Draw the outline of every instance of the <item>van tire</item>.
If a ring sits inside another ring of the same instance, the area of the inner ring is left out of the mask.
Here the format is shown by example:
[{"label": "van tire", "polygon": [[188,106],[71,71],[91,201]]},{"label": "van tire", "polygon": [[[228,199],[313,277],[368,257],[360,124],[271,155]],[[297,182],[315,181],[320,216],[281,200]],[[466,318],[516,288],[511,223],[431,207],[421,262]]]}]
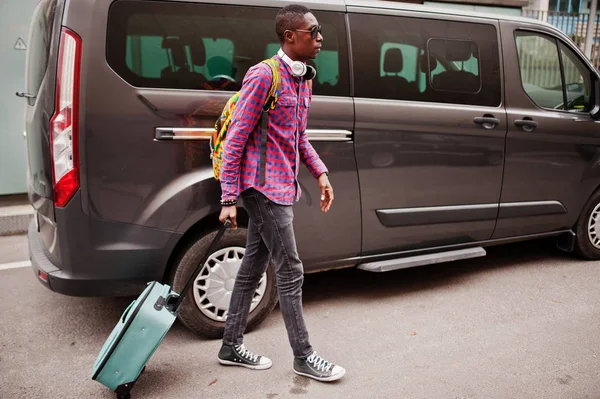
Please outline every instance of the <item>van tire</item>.
[{"label": "van tire", "polygon": [[[192,286],[189,291],[181,306],[178,316],[179,320],[194,333],[205,338],[222,338],[225,327],[225,321],[214,320],[202,313],[195,302]],[[170,283],[175,292],[180,292],[189,277],[194,271],[216,235],[216,230],[193,241],[183,250],[182,254],[171,272]],[[274,265],[271,261],[266,271],[267,277],[267,285],[261,302],[250,312],[246,331],[250,331],[256,327],[265,320],[275,307],[278,301],[277,288]],[[236,229],[228,229],[218,245],[216,250],[228,247],[246,247],[247,229],[240,227]]]},{"label": "van tire", "polygon": [[588,233],[590,224],[593,217],[596,221],[597,229],[600,238],[600,190],[597,190],[590,198],[584,207],[581,213],[578,221],[576,225],[576,243],[575,250],[578,255],[589,260],[596,260],[600,259],[600,248],[597,248],[591,241]]}]

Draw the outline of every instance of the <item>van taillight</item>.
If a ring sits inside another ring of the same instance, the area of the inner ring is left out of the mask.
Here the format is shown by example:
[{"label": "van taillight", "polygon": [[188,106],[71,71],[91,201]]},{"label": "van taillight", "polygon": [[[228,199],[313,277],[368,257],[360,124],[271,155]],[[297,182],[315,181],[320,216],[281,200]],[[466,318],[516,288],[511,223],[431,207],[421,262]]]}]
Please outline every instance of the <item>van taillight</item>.
[{"label": "van taillight", "polygon": [[79,188],[79,169],[78,136],[80,74],[81,56],[81,39],[73,31],[63,27],[61,34],[57,73],[56,92],[56,102],[54,114],[50,121],[50,150],[52,161],[52,166],[54,189],[54,202],[57,207],[64,207]]}]

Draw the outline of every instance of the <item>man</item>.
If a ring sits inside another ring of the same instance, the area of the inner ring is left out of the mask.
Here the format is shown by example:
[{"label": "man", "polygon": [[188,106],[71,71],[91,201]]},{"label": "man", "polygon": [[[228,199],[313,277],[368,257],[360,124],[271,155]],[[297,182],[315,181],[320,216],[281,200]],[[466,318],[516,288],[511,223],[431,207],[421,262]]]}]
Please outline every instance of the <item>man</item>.
[{"label": "man", "polygon": [[219,219],[223,223],[229,218],[236,229],[236,201],[240,195],[250,218],[246,250],[235,284],[230,304],[222,346],[218,355],[219,362],[226,365],[235,365],[255,369],[268,369],[273,364],[269,358],[251,353],[243,344],[243,336],[253,295],[271,255],[275,264],[280,307],[294,356],[293,368],[295,373],[323,381],[334,381],[345,375],[345,369],[327,361],[315,352],[311,346],[303,315],[302,302],[303,266],[298,256],[293,228],[293,203],[299,199],[301,192],[297,179],[301,160],[317,180],[321,191],[321,210],[327,213],[335,196],[327,176],[329,172],[308,140],[305,131],[312,92],[306,76],[296,76],[308,59],[315,59],[321,48],[323,39],[317,20],[307,7],[299,5],[289,5],[280,10],[276,18],[276,31],[282,44],[277,56],[281,72],[281,90],[276,108],[270,111],[267,133],[265,180],[261,185],[260,172],[261,129],[258,123],[272,80],[272,70],[264,62],[254,66],[246,74],[225,143],[221,167],[222,209]]}]

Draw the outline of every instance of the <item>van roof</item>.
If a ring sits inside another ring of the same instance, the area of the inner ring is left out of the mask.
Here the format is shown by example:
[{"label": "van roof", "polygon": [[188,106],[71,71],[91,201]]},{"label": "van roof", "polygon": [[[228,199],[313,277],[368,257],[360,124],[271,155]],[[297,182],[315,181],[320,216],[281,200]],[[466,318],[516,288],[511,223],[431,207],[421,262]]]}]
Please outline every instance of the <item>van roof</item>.
[{"label": "van roof", "polygon": [[[520,22],[546,27],[562,35],[563,32],[549,23],[532,18],[502,14],[480,12],[476,12],[433,6],[392,1],[378,0],[300,0],[297,2],[305,4],[310,8],[317,10],[342,11],[351,8],[366,8],[384,10],[398,10],[438,14],[452,16],[464,16],[482,19],[501,20]],[[292,2],[292,0],[188,0],[192,2],[218,4],[237,4],[249,6],[257,5],[279,7]],[[166,0],[169,1],[180,1],[178,0]]]},{"label": "van roof", "polygon": [[481,12],[475,12],[441,7],[437,6],[431,6],[401,2],[372,0],[321,0],[320,3],[327,3],[338,4],[342,1],[348,7],[373,8],[380,9],[400,10],[422,12],[428,12],[456,16],[466,16],[487,19],[517,21],[540,25],[556,29],[553,25],[547,23],[536,19],[519,16],[513,16],[505,14],[496,14]]},{"label": "van roof", "polygon": [[[373,0],[301,0],[311,8],[311,3],[315,3],[312,7],[316,10],[326,8],[331,9],[335,8],[342,9],[351,7],[387,10],[399,10],[419,12],[427,12],[453,16],[465,16],[483,19],[500,20],[522,22],[547,27],[557,32],[562,33],[559,29],[549,23],[532,18],[502,14],[468,11],[457,9],[446,8],[442,7],[408,3],[397,1]],[[278,1],[279,3],[286,2],[290,3],[290,0]]]}]

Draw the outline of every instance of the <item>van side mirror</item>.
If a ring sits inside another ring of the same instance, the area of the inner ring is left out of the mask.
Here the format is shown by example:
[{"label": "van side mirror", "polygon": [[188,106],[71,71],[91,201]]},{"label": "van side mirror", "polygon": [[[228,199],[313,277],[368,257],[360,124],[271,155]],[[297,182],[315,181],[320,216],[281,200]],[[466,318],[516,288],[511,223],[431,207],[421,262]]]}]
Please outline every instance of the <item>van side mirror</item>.
[{"label": "van side mirror", "polygon": [[591,117],[594,119],[600,119],[600,78],[595,78],[594,81],[593,95],[594,97],[594,104],[593,108],[590,112]]}]

